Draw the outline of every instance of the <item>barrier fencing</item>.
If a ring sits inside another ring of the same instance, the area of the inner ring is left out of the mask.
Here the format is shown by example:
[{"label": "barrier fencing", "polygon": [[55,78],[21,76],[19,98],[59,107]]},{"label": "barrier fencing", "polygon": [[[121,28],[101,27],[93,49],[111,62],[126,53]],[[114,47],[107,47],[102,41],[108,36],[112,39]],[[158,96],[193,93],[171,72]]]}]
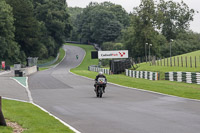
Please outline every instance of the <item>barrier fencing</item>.
[{"label": "barrier fencing", "polygon": [[100,71],[104,73],[105,74],[106,74],[110,75],[111,73],[110,69],[101,68],[92,66],[89,66],[88,69],[89,71],[100,72]]},{"label": "barrier fencing", "polygon": [[57,61],[59,57],[59,53],[58,53],[56,58],[53,60],[46,63],[41,64],[37,64],[38,67],[44,67],[49,66],[53,64]]},{"label": "barrier fencing", "polygon": [[126,76],[127,76],[135,78],[142,78],[150,80],[160,80],[160,73],[159,72],[155,72],[143,71],[135,71],[126,69]]},{"label": "barrier fencing", "polygon": [[174,81],[180,82],[193,83],[200,84],[200,73],[190,72],[168,72],[166,73],[165,74],[165,80]]},{"label": "barrier fencing", "polygon": [[[150,56],[150,58],[148,57],[149,58],[139,57],[134,59],[134,63],[137,64],[143,63],[146,62],[147,64],[147,61],[150,65],[157,66],[174,67],[186,67],[195,68],[200,67],[200,56],[178,56],[166,58],[159,58],[155,56]],[[147,59],[149,60],[146,60]]]}]

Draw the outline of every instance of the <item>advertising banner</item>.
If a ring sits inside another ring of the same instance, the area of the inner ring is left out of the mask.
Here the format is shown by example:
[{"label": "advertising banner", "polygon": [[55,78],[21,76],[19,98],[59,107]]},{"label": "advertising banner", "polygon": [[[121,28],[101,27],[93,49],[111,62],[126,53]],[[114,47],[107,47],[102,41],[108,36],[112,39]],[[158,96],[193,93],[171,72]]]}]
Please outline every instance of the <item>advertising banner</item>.
[{"label": "advertising banner", "polygon": [[5,69],[5,61],[3,61],[1,62],[2,66],[2,69]]},{"label": "advertising banner", "polygon": [[128,58],[128,50],[117,50],[115,51],[98,51],[98,58],[101,59],[117,58]]}]

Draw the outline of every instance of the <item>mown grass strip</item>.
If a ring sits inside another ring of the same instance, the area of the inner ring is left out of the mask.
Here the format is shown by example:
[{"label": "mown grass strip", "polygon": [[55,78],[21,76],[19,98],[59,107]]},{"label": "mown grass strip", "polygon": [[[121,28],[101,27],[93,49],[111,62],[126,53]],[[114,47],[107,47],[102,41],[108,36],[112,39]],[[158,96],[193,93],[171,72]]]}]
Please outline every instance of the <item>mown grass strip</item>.
[{"label": "mown grass strip", "polygon": [[[72,133],[74,132],[61,123],[53,117],[48,114],[48,113],[42,111],[42,110],[35,106],[30,103],[26,103],[9,100],[5,100],[5,99],[1,102],[3,103],[2,107],[4,116],[5,118],[11,121],[17,122],[20,125],[25,129],[27,129],[22,133]],[[12,129],[9,127],[1,127],[0,125],[0,132],[3,133],[12,133]]]},{"label": "mown grass strip", "polygon": [[[158,92],[160,93],[172,95],[182,97],[194,99],[200,99],[200,85],[194,84],[181,83],[168,81],[161,80],[159,81],[152,81],[144,79],[140,79],[128,77],[122,74],[118,75],[107,75],[108,81],[113,83],[129,87],[142,89],[152,91]],[[91,57],[91,51],[95,50],[94,49],[93,46],[84,45],[72,44],[66,44],[80,47],[84,49],[85,49],[86,53],[85,59],[84,59],[82,64],[78,67],[70,70],[74,73],[76,74],[88,77],[94,79],[97,74],[96,72],[92,72],[87,70],[87,67],[90,65],[97,65],[98,61],[99,60],[92,60]]]}]

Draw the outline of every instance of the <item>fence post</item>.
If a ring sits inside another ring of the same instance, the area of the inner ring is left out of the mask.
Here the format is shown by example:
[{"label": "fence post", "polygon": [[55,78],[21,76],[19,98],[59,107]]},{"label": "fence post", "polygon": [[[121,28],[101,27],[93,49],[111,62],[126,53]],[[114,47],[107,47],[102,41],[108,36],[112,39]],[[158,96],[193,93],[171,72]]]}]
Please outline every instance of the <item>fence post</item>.
[{"label": "fence post", "polygon": [[181,55],[181,62],[183,68],[183,57]]},{"label": "fence post", "polygon": [[167,59],[167,67],[168,65],[168,57]]},{"label": "fence post", "polygon": [[196,57],[195,55],[195,68],[197,68]]},{"label": "fence post", "polygon": [[1,104],[2,106],[1,101],[1,95],[0,97],[0,126],[7,126],[6,123],[6,122],[3,115],[2,110]]},{"label": "fence post", "polygon": [[164,58],[164,67],[165,65],[165,56]]},{"label": "fence post", "polygon": [[175,63],[175,56],[174,59],[174,66],[176,66]]},{"label": "fence post", "polygon": [[160,58],[160,64],[162,67],[162,58]]},{"label": "fence post", "polygon": [[187,56],[185,56],[186,62],[186,68],[187,66]]},{"label": "fence post", "polygon": [[172,57],[170,57],[170,65],[172,68]]},{"label": "fence post", "polygon": [[179,68],[179,57],[177,57],[178,65]]},{"label": "fence post", "polygon": [[192,69],[192,57],[190,55],[190,66]]}]

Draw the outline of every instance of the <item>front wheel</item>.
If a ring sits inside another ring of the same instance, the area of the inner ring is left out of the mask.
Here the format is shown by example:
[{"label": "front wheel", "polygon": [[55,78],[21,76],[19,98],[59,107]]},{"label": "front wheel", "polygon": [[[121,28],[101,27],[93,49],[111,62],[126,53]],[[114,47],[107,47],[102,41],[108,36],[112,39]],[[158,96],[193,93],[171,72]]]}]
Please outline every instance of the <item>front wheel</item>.
[{"label": "front wheel", "polygon": [[98,92],[100,98],[102,98],[103,92],[103,87],[99,87]]},{"label": "front wheel", "polygon": [[97,93],[96,91],[96,96],[99,97],[98,91]]}]

